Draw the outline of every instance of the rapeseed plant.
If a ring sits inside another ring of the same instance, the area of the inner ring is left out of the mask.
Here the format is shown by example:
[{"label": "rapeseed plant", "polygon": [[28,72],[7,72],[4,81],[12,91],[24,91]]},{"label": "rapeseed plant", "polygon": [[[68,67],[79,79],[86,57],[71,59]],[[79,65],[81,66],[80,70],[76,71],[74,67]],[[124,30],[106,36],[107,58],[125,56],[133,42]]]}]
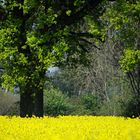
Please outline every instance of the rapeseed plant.
[{"label": "rapeseed plant", "polygon": [[107,117],[99,116],[101,117],[91,116],[60,116],[55,118],[51,117],[37,118],[35,117],[31,118],[9,117],[4,116],[0,116],[0,140],[140,140],[140,120],[137,118],[133,119],[121,117],[113,117],[109,116]]}]

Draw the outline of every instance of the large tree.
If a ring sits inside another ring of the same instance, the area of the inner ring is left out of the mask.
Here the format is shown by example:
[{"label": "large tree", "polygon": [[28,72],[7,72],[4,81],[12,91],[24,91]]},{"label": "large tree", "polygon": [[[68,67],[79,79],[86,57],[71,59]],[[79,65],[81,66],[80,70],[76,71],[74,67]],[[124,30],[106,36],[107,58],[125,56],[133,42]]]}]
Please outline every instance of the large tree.
[{"label": "large tree", "polygon": [[49,66],[54,65],[59,61],[63,61],[65,52],[70,49],[69,46],[69,41],[68,37],[76,34],[77,35],[83,37],[85,34],[87,37],[87,33],[78,33],[71,32],[71,26],[77,24],[85,15],[90,14],[95,12],[97,7],[103,0],[64,0],[66,1],[58,0],[20,0],[1,0],[0,3],[0,61],[4,69],[4,72],[2,77],[3,81],[3,87],[10,88],[14,86],[19,86],[20,90],[20,116],[24,118],[27,114],[30,118],[33,114],[37,116],[43,116],[43,91],[45,79],[45,73]]}]

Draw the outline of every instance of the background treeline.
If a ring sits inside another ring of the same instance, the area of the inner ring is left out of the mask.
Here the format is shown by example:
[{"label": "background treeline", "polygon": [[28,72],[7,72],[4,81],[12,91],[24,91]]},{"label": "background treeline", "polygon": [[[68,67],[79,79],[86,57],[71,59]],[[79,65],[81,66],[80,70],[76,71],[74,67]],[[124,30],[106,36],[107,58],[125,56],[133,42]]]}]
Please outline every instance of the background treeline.
[{"label": "background treeline", "polygon": [[[132,104],[133,100],[133,93],[130,81],[127,77],[122,71],[118,62],[120,56],[120,52],[119,47],[111,46],[112,40],[108,39],[100,48],[101,49],[95,48],[90,49],[90,52],[87,52],[85,57],[89,60],[88,65],[80,64],[79,63],[70,65],[61,66],[59,69],[57,68],[50,69],[50,73],[49,70],[46,75],[48,78],[45,85],[46,88],[44,92],[44,109],[45,115],[49,115],[53,116],[60,115],[121,115],[130,116],[135,114],[134,109]],[[0,109],[2,115],[15,115],[19,114],[19,97],[16,92],[13,96],[9,93],[5,93],[5,95],[1,89],[2,93],[0,97],[2,102],[0,102],[1,110]]]},{"label": "background treeline", "polygon": [[[81,21],[71,26],[71,31],[66,41],[70,47],[64,54],[64,58],[53,65],[55,70],[50,69],[50,71],[46,72],[46,79],[44,91],[44,114],[52,116],[63,115],[105,115],[128,116],[139,116],[140,112],[140,27],[140,2],[137,0],[131,1],[118,0],[120,1],[106,1],[97,8],[99,12],[89,16],[84,17],[83,21]],[[17,91],[12,95],[1,89],[0,100],[0,114],[5,115],[19,115],[19,96]],[[0,73],[2,73],[4,69],[0,68]],[[86,33],[88,32],[87,36],[84,34],[84,38],[82,33]]]}]

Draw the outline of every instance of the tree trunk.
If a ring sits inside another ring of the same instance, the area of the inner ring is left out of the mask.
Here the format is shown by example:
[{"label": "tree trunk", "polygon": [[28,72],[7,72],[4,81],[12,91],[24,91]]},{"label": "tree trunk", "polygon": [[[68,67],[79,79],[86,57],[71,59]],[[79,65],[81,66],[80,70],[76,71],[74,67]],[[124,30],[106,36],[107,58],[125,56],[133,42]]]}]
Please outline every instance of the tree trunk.
[{"label": "tree trunk", "polygon": [[34,115],[38,117],[43,117],[44,111],[43,96],[44,82],[45,71],[43,70],[44,71],[40,71],[39,74],[40,75],[39,78],[36,79],[35,84],[34,90],[35,98],[34,114],[35,113]]},{"label": "tree trunk", "polygon": [[44,110],[43,107],[43,88],[37,88],[35,92],[35,109],[34,107],[35,114],[34,115],[38,117],[43,117]]},{"label": "tree trunk", "polygon": [[28,80],[27,84],[23,87],[21,88],[20,103],[20,116],[23,117],[27,117],[25,116],[32,117],[32,115],[35,115],[37,117],[43,117],[44,112],[43,107],[43,95],[44,81],[43,83],[44,79],[44,73],[46,72],[42,72],[41,70],[40,75],[36,80],[36,78],[31,80],[32,79]]},{"label": "tree trunk", "polygon": [[32,91],[27,87],[29,86],[25,87],[25,88],[21,90],[20,101],[20,116],[23,117],[27,117],[25,116],[29,117],[32,117],[33,114],[34,102]]}]

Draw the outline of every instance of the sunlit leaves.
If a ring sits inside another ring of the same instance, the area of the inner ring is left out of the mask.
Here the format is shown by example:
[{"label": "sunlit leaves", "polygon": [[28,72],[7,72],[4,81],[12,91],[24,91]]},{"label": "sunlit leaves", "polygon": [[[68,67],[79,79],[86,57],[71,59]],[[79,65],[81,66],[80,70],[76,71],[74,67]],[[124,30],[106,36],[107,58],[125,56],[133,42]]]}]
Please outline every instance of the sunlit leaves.
[{"label": "sunlit leaves", "polygon": [[68,45],[63,38],[60,42],[56,43],[53,47],[53,51],[54,55],[58,56],[59,57],[63,57],[65,52],[68,50]]},{"label": "sunlit leaves", "polygon": [[53,25],[51,24],[56,24],[57,22],[56,23],[57,13],[55,13],[51,7],[49,8],[48,8],[47,13],[45,13],[44,9],[45,11],[44,7],[40,7],[39,11],[40,9],[40,12],[38,12],[37,17],[36,23],[38,28],[42,28],[43,26],[47,24],[49,26]]},{"label": "sunlit leaves", "polygon": [[69,17],[71,14],[71,10],[67,10],[66,13]]},{"label": "sunlit leaves", "polygon": [[5,28],[0,30],[0,49],[4,48],[2,49],[7,48],[11,48],[9,47],[15,48],[15,44],[13,44],[17,41],[16,34],[18,33],[17,29],[12,26],[11,28]]},{"label": "sunlit leaves", "polygon": [[134,69],[140,65],[140,50],[133,50],[127,49],[124,51],[124,55],[123,55],[121,60],[120,63],[123,70],[125,72],[133,71]]},{"label": "sunlit leaves", "polygon": [[[4,82],[2,83],[2,87],[4,87],[9,90],[9,89],[12,90],[14,89],[12,88],[16,85],[15,80],[16,79],[14,79],[6,73],[5,72],[2,76],[2,79],[4,79]],[[10,84],[7,84],[8,83]]]}]

